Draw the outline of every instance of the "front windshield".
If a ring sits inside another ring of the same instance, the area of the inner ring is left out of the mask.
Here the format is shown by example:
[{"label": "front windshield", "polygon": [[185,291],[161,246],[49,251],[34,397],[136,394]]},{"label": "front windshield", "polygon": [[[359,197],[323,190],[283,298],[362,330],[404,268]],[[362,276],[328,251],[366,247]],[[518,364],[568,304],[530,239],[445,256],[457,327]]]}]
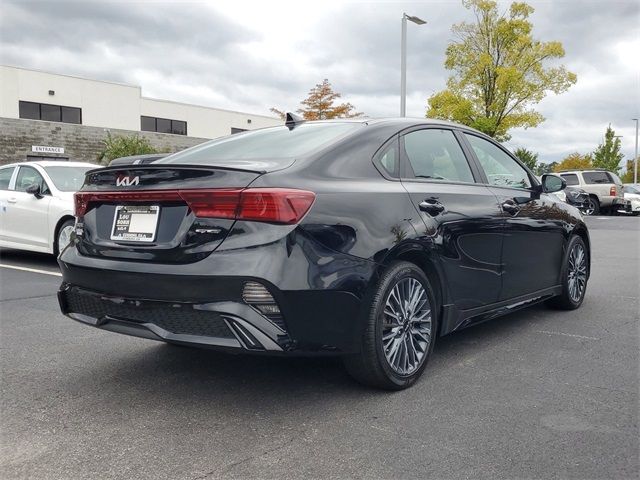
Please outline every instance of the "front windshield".
[{"label": "front windshield", "polygon": [[285,126],[261,129],[228,136],[205,143],[175,154],[155,162],[157,164],[165,163],[176,164],[207,164],[211,162],[226,160],[256,160],[265,159],[286,160],[304,155],[332,142],[361,127],[362,123],[346,122],[334,123],[303,123],[290,130]]},{"label": "front windshield", "polygon": [[628,193],[635,194],[640,194],[640,188],[634,186],[626,185],[624,187],[624,191]]},{"label": "front windshield", "polygon": [[48,166],[44,167],[45,170],[53,183],[58,190],[66,192],[74,192],[80,189],[84,182],[86,172],[98,167],[94,166],[60,166]]}]

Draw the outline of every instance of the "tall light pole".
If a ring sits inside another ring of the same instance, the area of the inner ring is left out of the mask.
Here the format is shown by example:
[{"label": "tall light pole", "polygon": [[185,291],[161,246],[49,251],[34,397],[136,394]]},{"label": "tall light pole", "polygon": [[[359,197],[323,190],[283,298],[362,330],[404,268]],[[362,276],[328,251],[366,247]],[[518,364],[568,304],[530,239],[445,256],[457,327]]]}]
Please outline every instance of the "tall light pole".
[{"label": "tall light pole", "polygon": [[633,118],[635,119],[631,119],[636,122],[635,137],[635,143],[634,164],[634,184],[638,184],[638,176],[637,178],[638,172],[638,118]]},{"label": "tall light pole", "polygon": [[402,22],[401,43],[401,93],[400,116],[405,118],[406,114],[406,40],[407,20],[408,20],[418,25],[422,25],[427,22],[415,16],[410,16],[403,12]]}]

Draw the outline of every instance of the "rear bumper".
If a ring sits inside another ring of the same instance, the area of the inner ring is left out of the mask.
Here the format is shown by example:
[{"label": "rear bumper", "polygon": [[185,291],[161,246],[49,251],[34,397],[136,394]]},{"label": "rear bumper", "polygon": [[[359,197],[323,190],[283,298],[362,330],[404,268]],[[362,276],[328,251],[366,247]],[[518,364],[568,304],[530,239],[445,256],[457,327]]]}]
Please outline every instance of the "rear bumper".
[{"label": "rear bumper", "polygon": [[[360,299],[348,292],[328,290],[320,291],[281,291],[263,281],[278,303],[282,314],[282,322],[274,321],[243,301],[241,292],[245,281],[256,281],[256,278],[241,278],[159,276],[106,271],[82,272],[67,265],[58,296],[61,312],[76,321],[105,330],[151,339],[196,346],[251,353],[286,354],[339,354],[354,353],[359,349],[360,315]],[[88,289],[70,281],[87,275],[128,295],[124,296],[115,293]]]},{"label": "rear bumper", "polygon": [[[286,236],[257,247],[217,251],[198,262],[177,264],[91,257],[80,254],[77,248],[65,248],[58,260],[63,278],[60,294],[61,309],[66,315],[99,328],[163,340],[248,351],[299,353],[353,353],[359,349],[362,327],[361,302],[375,273],[375,263],[327,249],[299,229]],[[268,290],[280,309],[281,318],[276,320],[244,302],[242,292],[246,282],[259,282]],[[224,335],[204,335],[187,333],[155,319],[169,317],[178,322],[186,315],[187,320],[203,318],[207,322],[220,325]],[[251,332],[252,336],[258,340],[265,334],[269,341],[259,341],[260,349],[249,348],[242,340],[244,330]],[[199,338],[175,337],[188,334]]]},{"label": "rear bumper", "polygon": [[625,199],[616,199],[613,203],[613,207],[616,211],[620,212],[631,213],[632,211],[632,206],[630,201]]},{"label": "rear bumper", "polygon": [[109,331],[156,340],[213,347],[259,351],[282,352],[290,346],[288,335],[278,326],[249,306],[234,302],[216,302],[205,304],[182,303],[122,298],[96,293],[63,283],[58,293],[61,310],[69,317],[80,322]]}]

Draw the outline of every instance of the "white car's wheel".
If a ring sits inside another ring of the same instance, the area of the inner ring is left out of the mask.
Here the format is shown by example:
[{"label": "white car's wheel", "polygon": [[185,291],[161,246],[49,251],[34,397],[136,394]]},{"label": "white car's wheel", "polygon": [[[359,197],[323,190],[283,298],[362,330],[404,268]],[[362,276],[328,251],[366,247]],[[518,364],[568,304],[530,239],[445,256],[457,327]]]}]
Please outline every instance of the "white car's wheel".
[{"label": "white car's wheel", "polygon": [[56,256],[66,248],[71,241],[71,236],[73,232],[74,228],[74,220],[66,220],[61,226],[58,231],[54,252]]}]

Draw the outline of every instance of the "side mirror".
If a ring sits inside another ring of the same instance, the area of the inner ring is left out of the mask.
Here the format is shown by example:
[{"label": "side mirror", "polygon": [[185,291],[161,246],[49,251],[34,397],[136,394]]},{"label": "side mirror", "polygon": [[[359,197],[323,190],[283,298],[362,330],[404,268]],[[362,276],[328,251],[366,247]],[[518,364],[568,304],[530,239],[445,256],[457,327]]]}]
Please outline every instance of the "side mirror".
[{"label": "side mirror", "polygon": [[566,181],[561,177],[556,175],[550,174],[544,174],[541,179],[542,187],[542,191],[545,193],[551,193],[560,191],[566,188]]},{"label": "side mirror", "polygon": [[39,199],[43,197],[41,193],[40,186],[39,184],[32,184],[27,187],[25,191],[30,194],[34,195],[35,197]]}]

